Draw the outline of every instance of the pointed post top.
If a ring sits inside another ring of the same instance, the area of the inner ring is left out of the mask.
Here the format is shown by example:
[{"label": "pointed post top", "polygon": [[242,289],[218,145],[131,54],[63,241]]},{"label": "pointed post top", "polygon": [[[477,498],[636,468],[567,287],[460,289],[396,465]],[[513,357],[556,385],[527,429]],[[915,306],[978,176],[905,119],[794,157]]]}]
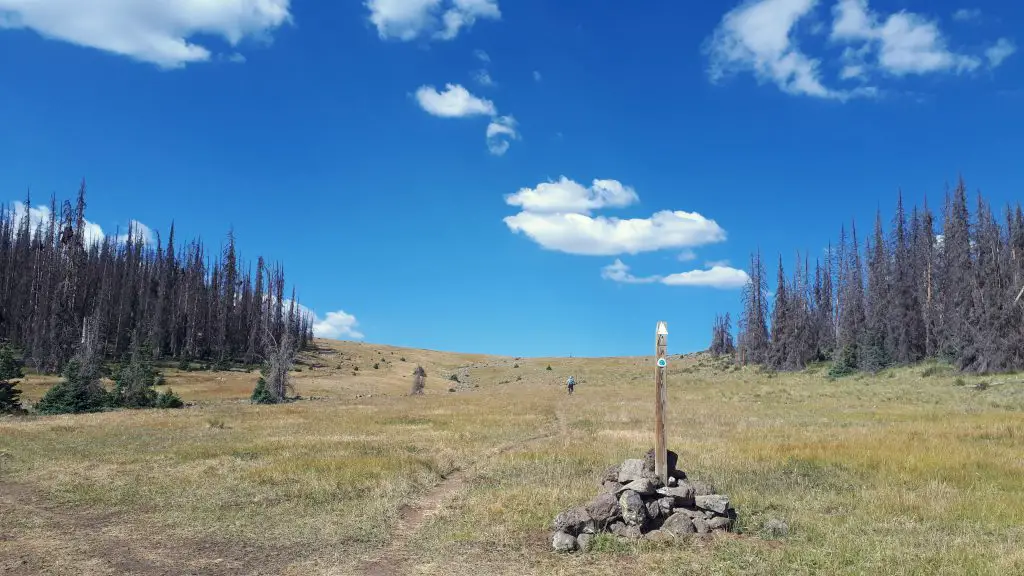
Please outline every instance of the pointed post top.
[{"label": "pointed post top", "polygon": [[667,327],[667,323],[663,321],[659,321],[657,324],[656,335],[667,335],[668,333]]}]

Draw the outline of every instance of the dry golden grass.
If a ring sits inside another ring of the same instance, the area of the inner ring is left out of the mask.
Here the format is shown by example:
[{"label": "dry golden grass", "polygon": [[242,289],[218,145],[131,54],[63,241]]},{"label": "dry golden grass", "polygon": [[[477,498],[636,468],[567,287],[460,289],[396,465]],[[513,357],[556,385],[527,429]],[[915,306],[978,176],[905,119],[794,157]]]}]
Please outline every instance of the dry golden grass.
[{"label": "dry golden grass", "polygon": [[[922,367],[829,382],[821,369],[791,375],[727,369],[705,360],[679,359],[669,363],[669,437],[684,470],[730,494],[740,515],[739,534],[666,547],[601,540],[598,552],[567,557],[549,552],[549,524],[555,514],[596,494],[595,477],[610,464],[640,455],[651,446],[652,362],[644,358],[521,360],[320,341],[329,350],[305,356],[295,380],[303,401],[281,406],[252,406],[247,402],[256,374],[167,371],[168,385],[194,406],[178,411],[129,411],[89,415],[0,419],[0,570],[16,574],[362,574],[364,563],[386,551],[405,574],[691,574],[1024,574],[1024,384],[1011,378],[982,391],[972,388],[981,379],[922,374]],[[403,504],[415,503],[458,468],[465,471],[422,525],[394,527]],[[407,396],[416,362],[429,373],[424,397]],[[787,521],[790,535],[775,540],[760,532],[770,517]],[[445,373],[468,365],[469,381],[452,394]],[[24,387],[27,399],[37,400],[53,380],[30,378]],[[570,398],[561,386],[570,371],[582,382]]]}]

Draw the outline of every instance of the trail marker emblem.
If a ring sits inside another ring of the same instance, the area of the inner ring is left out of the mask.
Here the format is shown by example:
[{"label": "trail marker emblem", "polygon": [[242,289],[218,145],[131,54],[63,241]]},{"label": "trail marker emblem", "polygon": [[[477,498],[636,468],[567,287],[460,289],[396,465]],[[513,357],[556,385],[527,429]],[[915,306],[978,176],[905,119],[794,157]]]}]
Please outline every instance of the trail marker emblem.
[{"label": "trail marker emblem", "polygon": [[659,358],[657,361],[657,365],[660,367],[664,367],[668,364],[667,363],[665,358]]}]

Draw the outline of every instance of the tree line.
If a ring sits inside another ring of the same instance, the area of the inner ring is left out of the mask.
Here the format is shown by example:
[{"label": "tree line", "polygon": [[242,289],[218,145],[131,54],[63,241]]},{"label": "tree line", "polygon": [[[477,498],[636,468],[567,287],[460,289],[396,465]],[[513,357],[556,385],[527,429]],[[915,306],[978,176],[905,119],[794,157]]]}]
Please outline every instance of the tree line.
[{"label": "tree line", "polygon": [[287,342],[296,349],[306,348],[312,340],[313,319],[296,301],[294,287],[286,300],[283,267],[257,259],[255,270],[241,260],[232,231],[219,251],[210,250],[199,238],[179,246],[172,223],[165,243],[158,232],[151,242],[130,226],[127,237],[87,238],[85,185],[83,181],[74,204],[65,200],[58,210],[56,199],[51,197],[48,217],[33,223],[30,214],[31,198],[26,198],[24,215],[0,205],[0,342],[21,350],[24,364],[42,373],[61,373],[86,343],[95,349],[94,355],[105,360],[123,360],[142,353],[150,360],[178,361],[184,367],[197,361],[224,368],[236,363],[251,365],[264,361],[269,343]]},{"label": "tree line", "polygon": [[[1006,205],[998,216],[979,192],[972,215],[963,179],[946,195],[941,214],[937,218],[926,202],[920,210],[916,205],[907,213],[900,193],[893,218],[886,228],[879,210],[872,233],[862,242],[854,222],[840,230],[837,246],[830,245],[822,259],[798,254],[788,277],[779,256],[774,295],[769,294],[765,265],[759,250],[751,255],[734,354],[739,363],[760,365],[777,370],[797,370],[812,362],[830,361],[832,375],[843,375],[859,370],[876,372],[887,367],[934,360],[947,362],[962,370],[982,373],[1024,370],[1024,272],[1024,214],[1020,205]],[[727,323],[718,320],[713,328],[713,352],[727,353]]]}]

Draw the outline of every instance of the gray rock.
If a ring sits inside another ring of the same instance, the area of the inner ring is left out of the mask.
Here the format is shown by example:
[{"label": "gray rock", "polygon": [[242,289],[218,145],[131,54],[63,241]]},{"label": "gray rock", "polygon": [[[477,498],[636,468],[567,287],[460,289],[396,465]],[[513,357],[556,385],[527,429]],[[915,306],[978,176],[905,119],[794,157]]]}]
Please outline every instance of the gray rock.
[{"label": "gray rock", "polygon": [[573,535],[559,531],[554,534],[552,541],[552,545],[555,551],[560,552],[571,552],[576,549],[577,541]]},{"label": "gray rock", "polygon": [[609,532],[615,535],[620,535],[625,530],[626,526],[624,522],[620,521],[613,521],[608,527]]},{"label": "gray rock", "polygon": [[660,481],[656,481],[649,478],[642,478],[633,481],[621,487],[619,491],[631,490],[643,496],[648,496],[656,494],[659,488]]},{"label": "gray rock", "polygon": [[674,498],[678,506],[692,506],[695,502],[694,488],[685,482],[681,482],[678,486],[672,487],[665,487],[657,489],[657,493],[661,495]]},{"label": "gray rock", "polygon": [[620,495],[619,502],[622,516],[625,523],[629,526],[643,526],[647,520],[647,509],[640,495],[631,490],[627,490]]},{"label": "gray rock", "polygon": [[678,512],[673,514],[665,520],[660,529],[663,531],[675,536],[679,536],[696,533],[696,529],[693,522],[690,517],[683,513]]},{"label": "gray rock", "polygon": [[657,500],[659,507],[659,516],[664,518],[669,516],[672,514],[675,503],[675,499],[671,497],[664,497]]},{"label": "gray rock", "polygon": [[578,536],[576,540],[577,546],[580,551],[587,552],[593,547],[595,536],[591,534],[584,533]]},{"label": "gray rock", "polygon": [[711,529],[707,520],[702,517],[693,517],[692,521],[697,533],[700,534],[707,534],[711,532]]},{"label": "gray rock", "polygon": [[598,527],[603,528],[622,515],[618,499],[611,493],[603,493],[598,496],[588,504],[585,509],[589,516]]},{"label": "gray rock", "polygon": [[661,515],[661,511],[659,503],[656,499],[645,503],[648,518],[653,520],[659,518]]},{"label": "gray rock", "polygon": [[605,481],[602,486],[602,490],[607,493],[616,494],[620,491],[621,485],[616,481]]},{"label": "gray rock", "polygon": [[660,530],[653,530],[644,535],[645,539],[646,539],[652,542],[660,543],[671,542],[675,538],[669,533],[664,531],[659,529]]},{"label": "gray rock", "polygon": [[618,473],[617,479],[619,483],[628,483],[649,476],[644,469],[644,461],[639,459],[630,459],[623,462]]},{"label": "gray rock", "polygon": [[788,535],[789,528],[787,523],[782,520],[773,518],[765,522],[763,530],[767,536],[777,538]]},{"label": "gray rock", "polygon": [[689,483],[694,489],[696,496],[703,496],[710,495],[714,494],[714,487],[710,484],[705,482],[699,481],[689,481]]},{"label": "gray rock", "polygon": [[557,515],[553,523],[553,529],[557,532],[564,532],[574,536],[585,531],[593,531],[593,520],[587,511],[585,507],[575,507]]},{"label": "gray rock", "polygon": [[725,514],[729,507],[729,501],[727,496],[713,494],[711,495],[699,495],[695,496],[695,503],[698,508],[715,512],[719,514]]},{"label": "gray rock", "polygon": [[609,481],[613,482],[617,482],[621,465],[613,465],[606,469],[603,473],[600,480],[602,484]]},{"label": "gray rock", "polygon": [[732,519],[726,517],[718,516],[707,521],[708,526],[712,530],[727,530],[731,527],[732,523]]},{"label": "gray rock", "polygon": [[687,516],[692,519],[695,518],[705,518],[705,511],[691,508],[674,508],[672,513],[678,513],[683,514]]},{"label": "gray rock", "polygon": [[638,539],[642,536],[642,531],[639,526],[628,526],[621,522],[616,522],[611,526],[610,531],[613,534],[620,537],[633,540]]}]

